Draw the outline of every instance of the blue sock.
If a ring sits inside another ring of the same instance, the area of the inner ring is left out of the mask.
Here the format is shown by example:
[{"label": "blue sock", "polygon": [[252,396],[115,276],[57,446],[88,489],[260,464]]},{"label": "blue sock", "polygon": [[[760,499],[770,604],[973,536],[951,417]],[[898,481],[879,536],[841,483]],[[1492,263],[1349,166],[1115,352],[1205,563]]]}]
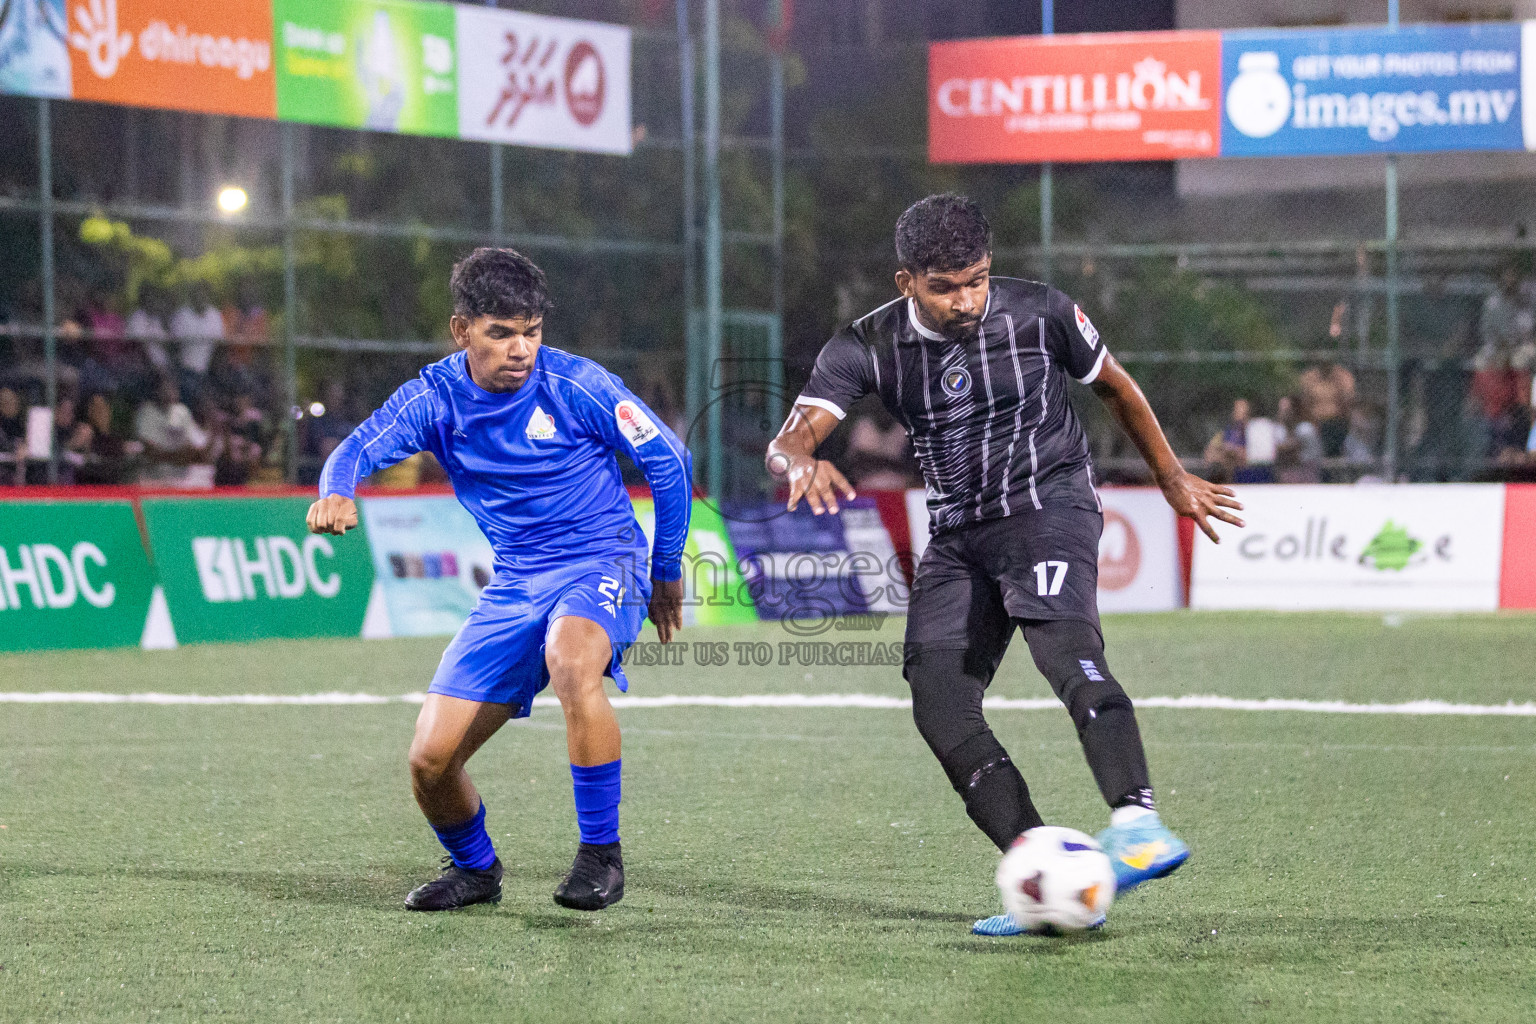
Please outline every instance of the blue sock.
[{"label": "blue sock", "polygon": [[619,805],[621,797],[621,759],[595,766],[570,765],[581,843],[597,845],[618,842]]},{"label": "blue sock", "polygon": [[438,839],[451,856],[455,867],[472,870],[487,870],[497,858],[491,839],[484,826],[486,811],[483,802],[474,817],[458,825],[446,827],[432,826]]}]

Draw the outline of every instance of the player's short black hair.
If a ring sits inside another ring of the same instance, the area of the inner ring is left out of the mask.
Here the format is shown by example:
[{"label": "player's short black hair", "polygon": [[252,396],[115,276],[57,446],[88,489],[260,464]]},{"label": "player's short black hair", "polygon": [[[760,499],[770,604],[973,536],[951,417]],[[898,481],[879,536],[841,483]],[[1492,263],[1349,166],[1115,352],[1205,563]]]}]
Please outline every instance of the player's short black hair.
[{"label": "player's short black hair", "polygon": [[486,316],[502,319],[524,318],[541,319],[554,309],[544,272],[526,256],[510,248],[480,247],[457,263],[452,270],[450,282],[455,314],[471,319]]},{"label": "player's short black hair", "polygon": [[931,271],[949,272],[969,267],[992,253],[992,235],[989,223],[977,204],[967,197],[951,193],[930,196],[913,204],[898,219],[895,232],[895,244],[899,265],[904,269],[919,274]]}]

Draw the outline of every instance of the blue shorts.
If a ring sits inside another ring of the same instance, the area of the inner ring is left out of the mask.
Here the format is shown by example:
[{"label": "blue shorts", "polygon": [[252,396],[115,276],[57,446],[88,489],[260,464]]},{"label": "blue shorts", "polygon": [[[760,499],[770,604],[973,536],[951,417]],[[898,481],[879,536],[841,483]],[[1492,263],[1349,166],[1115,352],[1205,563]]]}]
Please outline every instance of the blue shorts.
[{"label": "blue shorts", "polygon": [[512,717],[525,717],[530,713],[532,698],[550,682],[545,660],[545,638],[554,619],[569,615],[591,620],[603,626],[613,647],[613,660],[607,672],[622,691],[628,688],[620,664],[623,653],[636,640],[645,617],[651,590],[650,580],[608,561],[566,567],[537,575],[512,578],[498,574],[482,592],[474,609],[446,649],[428,691],[477,702],[517,705]]}]

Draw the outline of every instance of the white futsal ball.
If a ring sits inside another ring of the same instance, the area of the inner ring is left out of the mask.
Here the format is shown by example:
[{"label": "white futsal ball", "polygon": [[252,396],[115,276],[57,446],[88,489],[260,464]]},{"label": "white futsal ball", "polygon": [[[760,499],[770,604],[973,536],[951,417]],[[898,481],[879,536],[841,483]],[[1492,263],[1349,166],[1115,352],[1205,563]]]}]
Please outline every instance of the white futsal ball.
[{"label": "white futsal ball", "polygon": [[1115,896],[1116,882],[1111,861],[1092,837],[1073,829],[1043,825],[1023,833],[1001,860],[995,875],[1005,909],[1020,926],[1032,931],[1079,932],[1101,922]]}]

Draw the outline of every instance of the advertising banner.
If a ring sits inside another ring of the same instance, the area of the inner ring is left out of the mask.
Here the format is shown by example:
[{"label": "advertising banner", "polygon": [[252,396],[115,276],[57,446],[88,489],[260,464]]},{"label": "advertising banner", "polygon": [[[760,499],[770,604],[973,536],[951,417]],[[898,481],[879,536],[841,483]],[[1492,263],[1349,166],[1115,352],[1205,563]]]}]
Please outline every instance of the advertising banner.
[{"label": "advertising banner", "polygon": [[[689,536],[685,544],[683,566],[685,592],[684,625],[720,625],[753,622],[758,620],[751,596],[740,575],[735,549],[726,525],[719,512],[707,502],[695,499],[692,504]],[[650,543],[654,537],[654,504],[649,498],[636,498],[634,504],[636,517]]]},{"label": "advertising banner", "polygon": [[841,503],[839,515],[814,516],[806,504],[788,513],[781,502],[726,503],[727,527],[759,619],[802,621],[810,629],[833,618],[872,613],[905,614],[909,597],[905,573],[873,499],[865,497]]},{"label": "advertising banner", "polygon": [[0,504],[0,651],[136,646],[144,636],[155,581],[130,501],[7,501]]},{"label": "advertising banner", "polygon": [[1103,508],[1104,526],[1099,545],[1098,574],[1098,604],[1103,613],[1166,611],[1182,606],[1182,590],[1178,551],[1176,516],[1160,491],[1150,488],[1106,488],[1099,492]]},{"label": "advertising banner", "polygon": [[984,39],[934,43],[930,46],[929,87],[930,161],[937,163],[1146,160],[1216,156],[1220,137],[1221,34],[1216,32],[1154,32]]},{"label": "advertising banner", "polygon": [[1446,26],[1405,26],[1395,31],[1351,28],[1226,32],[1222,40],[1224,114],[1221,129],[1222,156],[1316,155],[1454,150],[1518,150],[1525,147],[1521,94],[1521,25],[1508,23]]},{"label": "advertising banner", "polygon": [[606,24],[461,5],[457,7],[457,40],[461,70],[459,80],[458,134],[463,138],[531,146],[629,155],[632,150],[630,77],[631,41],[629,29]]},{"label": "advertising banner", "polygon": [[277,113],[282,120],[383,131],[444,136],[457,134],[458,116],[455,12],[450,4],[400,0],[273,0],[277,57]]},{"label": "advertising banner", "polygon": [[360,635],[374,579],[365,522],[342,538],[310,535],[304,526],[309,497],[257,498],[147,498],[141,503],[158,571],[180,643],[242,641],[255,639]]},{"label": "advertising banner", "polygon": [[1196,537],[1190,607],[1205,609],[1486,611],[1498,608],[1504,515],[1503,485],[1438,484],[1434,485],[1325,486],[1238,486],[1246,529],[1214,523],[1222,541],[1218,546]]},{"label": "advertising banner", "polygon": [[1502,563],[1499,607],[1536,609],[1536,485],[1508,485],[1506,489]]},{"label": "advertising banner", "polygon": [[34,2],[8,4],[0,18],[0,92],[32,96],[66,98],[72,94],[72,77],[67,10],[65,0],[34,0]]},{"label": "advertising banner", "polygon": [[249,0],[239,3],[210,3],[205,0],[74,0],[69,4],[68,39],[71,52],[73,98],[99,102],[270,119],[276,116],[272,45],[272,11],[270,0]]},{"label": "advertising banner", "polygon": [[368,497],[360,501],[361,518],[366,525],[375,575],[380,585],[388,618],[390,636],[452,635],[463,623],[495,571],[492,548],[468,511],[451,495],[430,496]]}]

